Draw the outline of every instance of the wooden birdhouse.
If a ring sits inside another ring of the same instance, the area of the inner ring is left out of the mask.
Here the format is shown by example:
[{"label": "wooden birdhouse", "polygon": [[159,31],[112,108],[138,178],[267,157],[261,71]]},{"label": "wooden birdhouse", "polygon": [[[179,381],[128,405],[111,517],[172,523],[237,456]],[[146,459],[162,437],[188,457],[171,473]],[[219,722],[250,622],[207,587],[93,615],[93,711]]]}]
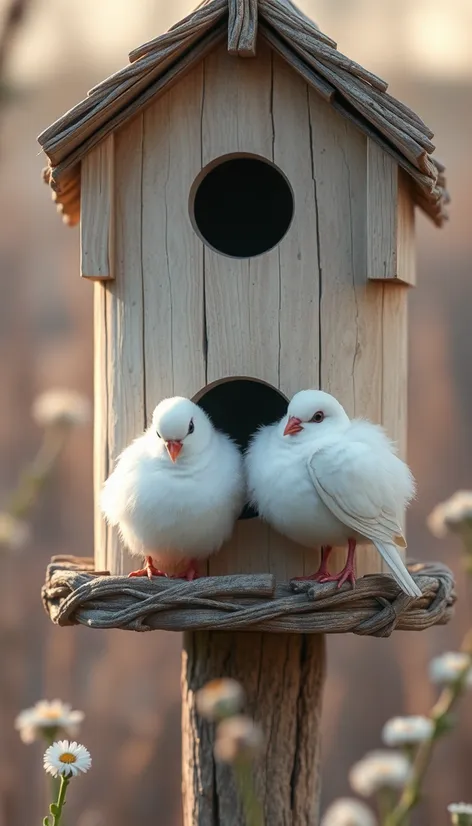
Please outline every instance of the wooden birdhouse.
[{"label": "wooden birdhouse", "polygon": [[[44,175],[66,223],[81,226],[81,276],[95,283],[95,488],[98,492],[120,451],[148,425],[153,408],[164,397],[178,394],[197,399],[219,427],[234,436],[243,447],[259,425],[282,417],[288,398],[301,388],[320,387],[336,396],[349,412],[382,423],[405,452],[407,391],[407,289],[415,283],[415,207],[421,208],[439,227],[444,221],[447,198],[442,167],[433,157],[432,133],[414,112],[388,94],[386,83],[338,51],[335,43],[288,0],[209,0],[169,31],[131,52],[129,65],[91,90],[86,98],[43,132],[39,139],[50,163]],[[297,546],[268,529],[247,508],[230,543],[209,562],[209,574],[270,573],[284,581],[317,567],[316,553]],[[96,509],[95,566],[119,574],[129,571],[127,555]],[[283,650],[303,669],[310,660],[314,677],[322,669],[320,648],[301,654],[301,636],[286,640],[259,655],[273,675]],[[380,572],[382,563],[375,550],[359,555],[359,574]],[[313,824],[295,794],[296,824]],[[317,735],[312,726],[308,754],[316,764]],[[242,654],[232,634],[227,657]],[[268,824],[293,823],[273,811]],[[214,642],[206,641],[207,661],[214,664]],[[281,688],[273,703],[279,703],[294,686]],[[193,818],[191,798],[186,823],[207,823]],[[316,784],[306,781],[316,801]]]}]

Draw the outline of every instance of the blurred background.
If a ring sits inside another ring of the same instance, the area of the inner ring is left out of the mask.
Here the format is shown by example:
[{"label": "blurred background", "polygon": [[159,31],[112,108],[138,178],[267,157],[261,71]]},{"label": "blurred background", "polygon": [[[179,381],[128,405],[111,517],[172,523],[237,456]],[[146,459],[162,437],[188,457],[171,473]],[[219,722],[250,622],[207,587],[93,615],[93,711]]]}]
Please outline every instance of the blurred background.
[{"label": "blurred background", "polygon": [[[396,633],[391,640],[343,638],[329,640],[329,671],[325,694],[323,787],[324,805],[348,790],[347,769],[369,749],[380,745],[380,726],[393,713],[425,713],[435,696],[427,678],[427,663],[434,654],[456,648],[472,617],[456,543],[431,539],[424,520],[436,502],[462,487],[472,487],[472,298],[471,165],[472,105],[472,3],[468,0],[305,0],[299,3],[338,44],[340,50],[389,81],[391,92],[413,108],[435,132],[438,158],[445,163],[452,200],[449,224],[440,231],[418,214],[419,285],[410,295],[409,459],[421,491],[409,517],[410,554],[421,559],[444,559],[456,571],[460,599],[454,621],[447,627],[416,634]],[[40,698],[60,697],[87,713],[80,738],[91,750],[95,768],[70,790],[68,826],[123,826],[131,822],[147,826],[180,825],[179,635],[160,633],[145,635],[54,628],[43,612],[39,595],[46,565],[52,553],[92,554],[92,431],[91,426],[74,431],[33,523],[33,540],[23,553],[1,556],[0,582],[0,826],[21,826],[38,821],[44,809],[40,745],[23,746],[13,728],[14,715]],[[82,98],[90,87],[126,63],[128,51],[166,29],[193,8],[191,2],[172,0],[28,0],[26,16],[8,53],[0,93],[0,406],[0,498],[16,483],[20,468],[37,448],[41,435],[29,416],[32,401],[39,391],[57,386],[72,387],[92,397],[92,286],[79,279],[79,233],[62,225],[40,176],[43,163],[35,135]],[[434,825],[446,822],[448,802],[470,798],[472,753],[472,704],[466,699],[460,709],[460,727],[439,746],[427,783],[428,795],[415,822]],[[4,12],[10,3],[0,0]]]}]

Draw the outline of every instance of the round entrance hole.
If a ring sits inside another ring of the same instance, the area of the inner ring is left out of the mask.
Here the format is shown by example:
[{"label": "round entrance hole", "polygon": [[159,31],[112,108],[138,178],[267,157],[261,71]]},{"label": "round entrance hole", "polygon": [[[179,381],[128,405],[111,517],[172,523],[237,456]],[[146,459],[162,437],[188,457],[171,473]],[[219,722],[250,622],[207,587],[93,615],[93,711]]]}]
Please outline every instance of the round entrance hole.
[{"label": "round entrance hole", "polygon": [[[284,416],[287,410],[288,400],[277,390],[270,385],[255,379],[239,378],[224,379],[208,386],[197,394],[194,400],[210,417],[215,427],[231,436],[242,451],[246,448],[251,437],[261,425],[271,424]],[[246,504],[240,517],[242,519],[254,518],[257,514],[253,508]]]},{"label": "round entrance hole", "polygon": [[236,156],[232,155],[211,164],[197,179],[192,189],[190,205],[191,215],[194,227],[204,242],[215,250],[228,256],[239,258],[245,258],[259,255],[275,247],[285,235],[291,223],[294,210],[294,202],[292,190],[284,174],[273,164],[264,159],[254,156]]}]

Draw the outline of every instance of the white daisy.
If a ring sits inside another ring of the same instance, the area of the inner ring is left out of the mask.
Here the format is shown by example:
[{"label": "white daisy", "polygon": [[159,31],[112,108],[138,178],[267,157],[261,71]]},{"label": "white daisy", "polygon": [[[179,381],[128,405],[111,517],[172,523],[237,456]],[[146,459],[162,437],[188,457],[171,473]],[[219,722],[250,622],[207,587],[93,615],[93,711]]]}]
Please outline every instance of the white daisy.
[{"label": "white daisy", "polygon": [[453,803],[448,805],[448,811],[452,814],[461,814],[472,815],[472,803],[467,803],[461,802],[463,803]]},{"label": "white daisy", "polygon": [[456,826],[472,826],[472,804],[462,803],[453,803],[448,806],[448,810],[451,815],[451,822]]},{"label": "white daisy", "polygon": [[47,750],[44,755],[44,770],[55,777],[59,775],[68,776],[77,776],[80,772],[85,773],[91,768],[91,757],[89,752],[83,745],[65,740],[54,742]]},{"label": "white daisy", "polygon": [[436,506],[427,519],[427,524],[431,532],[439,538],[444,537],[448,531],[454,532],[458,532],[469,523],[469,527],[472,526],[472,491],[457,491],[452,497]]},{"label": "white daisy", "polygon": [[414,745],[422,742],[430,738],[434,729],[434,725],[432,720],[423,716],[406,716],[404,717],[396,717],[387,721],[382,730],[382,738],[384,743],[389,746],[399,746]]},{"label": "white daisy", "polygon": [[15,721],[15,728],[19,731],[21,739],[27,744],[48,734],[51,738],[60,732],[71,737],[76,736],[85,715],[82,711],[72,710],[70,705],[56,699],[51,702],[44,700],[39,701],[34,707],[24,710],[18,715]]},{"label": "white daisy", "polygon": [[472,659],[469,654],[462,652],[447,652],[431,660],[429,667],[429,675],[432,682],[438,684],[445,685],[449,685],[457,681],[464,672],[468,671],[465,683],[468,687],[472,686]]},{"label": "white daisy", "polygon": [[20,550],[28,541],[30,537],[30,530],[27,524],[6,512],[0,512],[0,548],[8,548],[12,550]]},{"label": "white daisy", "polygon": [[236,680],[228,678],[222,678],[213,680],[204,685],[196,694],[196,701],[197,709],[201,716],[210,721],[220,720],[240,712],[244,704],[245,697],[243,688]]},{"label": "white daisy", "polygon": [[321,821],[321,826],[376,826],[377,821],[371,809],[364,803],[353,798],[340,798],[328,807]]},{"label": "white daisy", "polygon": [[349,775],[349,781],[353,790],[362,796],[368,797],[383,788],[399,789],[403,788],[410,775],[411,767],[409,760],[402,753],[394,751],[379,750],[370,752],[360,761],[351,768]]},{"label": "white daisy", "polygon": [[88,399],[75,391],[61,390],[49,390],[37,397],[33,404],[32,411],[33,418],[41,427],[50,427],[54,426],[69,427],[84,425],[91,419],[91,407]]}]

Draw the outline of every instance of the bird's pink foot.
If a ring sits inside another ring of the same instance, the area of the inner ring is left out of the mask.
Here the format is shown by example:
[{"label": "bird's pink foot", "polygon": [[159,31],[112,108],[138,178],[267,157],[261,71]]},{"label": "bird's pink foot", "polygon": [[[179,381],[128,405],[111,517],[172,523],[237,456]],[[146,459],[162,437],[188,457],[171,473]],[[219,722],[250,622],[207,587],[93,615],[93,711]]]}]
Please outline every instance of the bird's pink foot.
[{"label": "bird's pink foot", "polygon": [[292,578],[296,581],[313,581],[320,582],[329,581],[325,578],[331,577],[327,566],[330,553],[333,547],[329,546],[325,546],[321,548],[321,561],[319,569],[314,574],[301,576]]},{"label": "bird's pink foot", "polygon": [[317,581],[324,583],[331,582],[337,582],[337,587],[340,589],[345,582],[350,582],[354,588],[356,581],[355,558],[356,540],[352,539],[348,539],[348,555],[345,567],[338,574],[329,575],[325,576]]},{"label": "bird's pink foot", "polygon": [[183,579],[187,581],[193,581],[201,576],[199,572],[196,560],[190,560],[190,561],[186,569],[182,572],[180,572],[171,576],[172,579]]},{"label": "bird's pink foot", "polygon": [[135,577],[140,577],[147,576],[150,580],[154,576],[163,577],[167,577],[166,573],[161,571],[154,566],[152,559],[149,555],[146,559],[146,564],[144,568],[132,572],[128,575],[130,578]]}]

